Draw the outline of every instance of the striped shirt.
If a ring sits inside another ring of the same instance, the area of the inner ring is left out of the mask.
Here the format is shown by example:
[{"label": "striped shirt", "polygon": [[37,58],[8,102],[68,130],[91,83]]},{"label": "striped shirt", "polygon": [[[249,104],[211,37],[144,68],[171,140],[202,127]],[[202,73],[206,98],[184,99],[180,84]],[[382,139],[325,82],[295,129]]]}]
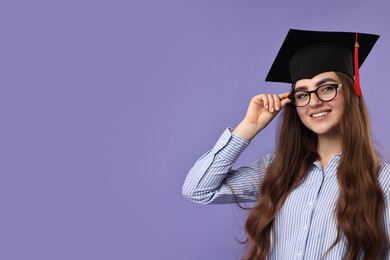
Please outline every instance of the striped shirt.
[{"label": "striped shirt", "polygon": [[[305,179],[288,197],[275,218],[275,224],[276,239],[273,243],[271,259],[283,260],[302,259],[342,259],[346,251],[346,241],[342,240],[325,256],[326,252],[336,239],[337,233],[334,211],[339,193],[336,173],[340,154],[336,154],[323,170],[319,161],[313,162]],[[254,162],[253,164],[232,169],[234,163],[250,143],[231,133],[227,128],[212,150],[200,157],[187,175],[182,191],[184,196],[193,202],[207,204],[234,203],[235,200],[232,189],[240,202],[249,202],[257,200],[260,185],[268,167],[273,158],[273,154],[268,154]],[[380,161],[380,170],[379,179],[385,195],[385,210],[384,214],[385,226],[388,235],[390,238],[390,165]]]}]

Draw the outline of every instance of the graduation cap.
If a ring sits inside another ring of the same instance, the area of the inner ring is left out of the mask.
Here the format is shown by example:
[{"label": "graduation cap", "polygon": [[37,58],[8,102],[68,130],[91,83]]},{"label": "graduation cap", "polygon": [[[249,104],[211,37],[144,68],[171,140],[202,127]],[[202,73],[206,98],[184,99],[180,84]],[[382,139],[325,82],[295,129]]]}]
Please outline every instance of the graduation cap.
[{"label": "graduation cap", "polygon": [[361,96],[359,77],[359,68],[367,57],[380,35],[350,32],[309,31],[303,30],[290,29],[286,37],[266,78],[266,81],[293,83],[301,79],[311,79],[316,75],[324,72],[331,71],[342,72],[355,79],[356,95]]}]

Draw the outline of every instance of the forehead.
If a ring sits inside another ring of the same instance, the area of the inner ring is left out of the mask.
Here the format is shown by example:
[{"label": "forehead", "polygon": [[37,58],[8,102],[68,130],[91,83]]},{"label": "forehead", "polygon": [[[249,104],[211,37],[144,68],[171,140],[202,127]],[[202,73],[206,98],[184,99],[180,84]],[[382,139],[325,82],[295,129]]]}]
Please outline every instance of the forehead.
[{"label": "forehead", "polygon": [[304,79],[298,80],[295,84],[295,88],[298,87],[302,87],[313,88],[324,83],[331,82],[340,82],[340,78],[338,76],[335,72],[331,71],[332,72],[326,72],[318,74],[312,78],[310,79]]}]

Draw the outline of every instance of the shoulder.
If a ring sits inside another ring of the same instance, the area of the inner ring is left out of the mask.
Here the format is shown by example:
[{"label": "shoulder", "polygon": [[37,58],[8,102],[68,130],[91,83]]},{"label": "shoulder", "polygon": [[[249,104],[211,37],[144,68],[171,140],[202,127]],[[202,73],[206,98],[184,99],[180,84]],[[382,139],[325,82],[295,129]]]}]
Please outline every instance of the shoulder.
[{"label": "shoulder", "polygon": [[381,184],[383,191],[385,194],[389,192],[390,190],[390,164],[387,163],[381,160],[379,160],[379,166],[380,164],[379,173],[379,180]]}]

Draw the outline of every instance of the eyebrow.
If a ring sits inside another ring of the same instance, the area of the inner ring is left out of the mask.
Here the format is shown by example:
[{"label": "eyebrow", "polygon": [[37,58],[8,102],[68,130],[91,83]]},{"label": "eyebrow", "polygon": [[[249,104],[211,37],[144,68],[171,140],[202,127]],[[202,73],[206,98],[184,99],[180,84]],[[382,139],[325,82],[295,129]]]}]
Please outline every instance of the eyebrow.
[{"label": "eyebrow", "polygon": [[[323,84],[331,81],[336,82],[338,82],[335,79],[331,78],[326,78],[322,79],[316,83],[316,85],[317,87],[322,85]],[[307,86],[297,86],[299,87],[295,87],[294,90],[294,91],[301,90],[306,90],[308,89]]]}]

